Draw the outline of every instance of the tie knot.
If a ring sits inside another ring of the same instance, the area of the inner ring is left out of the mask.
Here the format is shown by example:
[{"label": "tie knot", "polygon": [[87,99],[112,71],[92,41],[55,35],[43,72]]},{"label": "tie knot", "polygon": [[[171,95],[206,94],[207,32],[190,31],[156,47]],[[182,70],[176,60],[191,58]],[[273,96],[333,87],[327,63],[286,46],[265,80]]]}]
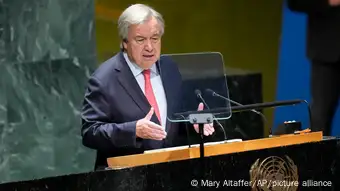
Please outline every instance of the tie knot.
[{"label": "tie knot", "polygon": [[150,69],[147,69],[143,71],[143,75],[146,76],[150,76]]}]

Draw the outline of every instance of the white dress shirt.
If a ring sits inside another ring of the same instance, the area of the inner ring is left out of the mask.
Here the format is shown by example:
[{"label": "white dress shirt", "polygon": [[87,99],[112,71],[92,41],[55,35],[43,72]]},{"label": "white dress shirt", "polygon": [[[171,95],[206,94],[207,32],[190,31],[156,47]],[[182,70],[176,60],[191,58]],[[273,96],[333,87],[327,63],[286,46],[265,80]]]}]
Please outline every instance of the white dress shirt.
[{"label": "white dress shirt", "polygon": [[[167,115],[167,102],[165,93],[160,75],[155,64],[154,63],[150,69],[151,73],[150,72],[151,83],[153,90],[159,109],[161,120],[161,126],[165,129],[166,125]],[[137,64],[131,62],[126,53],[124,52],[123,54],[126,61],[133,74],[139,85],[144,94],[145,94],[145,82],[144,77],[142,73],[144,69],[140,68]]]}]

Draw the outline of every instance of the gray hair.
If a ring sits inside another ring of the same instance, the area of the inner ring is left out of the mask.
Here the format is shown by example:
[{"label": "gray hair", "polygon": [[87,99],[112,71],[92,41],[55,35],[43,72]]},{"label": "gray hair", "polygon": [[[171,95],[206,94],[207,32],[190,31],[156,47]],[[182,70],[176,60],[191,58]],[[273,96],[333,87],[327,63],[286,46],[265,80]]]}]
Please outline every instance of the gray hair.
[{"label": "gray hair", "polygon": [[140,24],[148,20],[152,17],[153,17],[157,20],[161,27],[160,32],[162,36],[164,33],[164,21],[162,17],[162,15],[152,8],[146,5],[142,4],[135,4],[130,6],[126,9],[124,11],[120,16],[118,20],[118,25],[119,35],[122,40],[123,40],[127,39],[128,33],[128,29],[130,25],[139,24]]}]

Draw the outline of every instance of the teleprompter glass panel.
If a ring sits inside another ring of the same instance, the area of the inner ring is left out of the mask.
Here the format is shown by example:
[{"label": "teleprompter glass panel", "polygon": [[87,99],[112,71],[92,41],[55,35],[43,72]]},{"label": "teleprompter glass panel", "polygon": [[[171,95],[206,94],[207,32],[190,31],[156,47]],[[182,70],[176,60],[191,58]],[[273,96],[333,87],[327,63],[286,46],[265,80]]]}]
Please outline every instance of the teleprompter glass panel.
[{"label": "teleprompter glass panel", "polygon": [[[171,113],[168,113],[168,120],[172,122],[184,122],[189,121],[189,116],[196,113],[207,113],[212,114],[215,120],[223,120],[231,118],[231,110],[226,76],[224,70],[225,70],[224,66],[223,57],[219,52],[204,52],[202,53],[165,54],[161,56],[163,60],[170,60],[176,63],[181,77],[182,86],[177,88],[179,89],[178,97],[176,97],[176,106]],[[202,110],[198,111],[199,103],[204,104]]]}]

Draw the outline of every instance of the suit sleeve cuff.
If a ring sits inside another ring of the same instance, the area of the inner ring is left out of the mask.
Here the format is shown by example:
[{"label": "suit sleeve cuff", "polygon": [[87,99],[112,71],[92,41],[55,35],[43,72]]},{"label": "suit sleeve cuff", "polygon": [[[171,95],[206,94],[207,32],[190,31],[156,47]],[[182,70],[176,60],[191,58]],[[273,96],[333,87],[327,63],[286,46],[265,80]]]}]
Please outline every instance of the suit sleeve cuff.
[{"label": "suit sleeve cuff", "polygon": [[136,125],[137,121],[133,121],[131,122],[127,122],[119,125],[117,129],[116,136],[111,136],[116,138],[114,139],[116,140],[112,140],[115,146],[116,145],[118,147],[126,147],[135,148],[140,146],[141,145],[137,142],[136,131]]}]

